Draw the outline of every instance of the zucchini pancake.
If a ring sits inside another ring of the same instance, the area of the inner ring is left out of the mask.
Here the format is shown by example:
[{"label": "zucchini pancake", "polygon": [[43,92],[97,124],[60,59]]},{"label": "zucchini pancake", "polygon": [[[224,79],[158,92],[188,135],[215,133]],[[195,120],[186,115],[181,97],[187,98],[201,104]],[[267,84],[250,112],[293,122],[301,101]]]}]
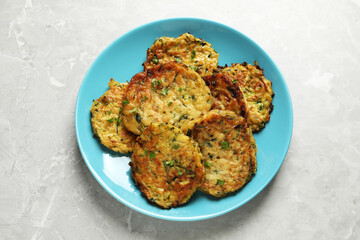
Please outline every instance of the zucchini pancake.
[{"label": "zucchini pancake", "polygon": [[192,139],[182,133],[181,130],[169,124],[163,123],[155,123],[148,126],[144,131],[137,139],[131,159],[130,164],[133,178],[143,193],[150,201],[155,203],[164,208],[171,208],[187,202],[196,190],[199,185],[203,182],[204,172],[204,167],[201,162],[202,158],[198,144]]},{"label": "zucchini pancake", "polygon": [[223,197],[241,188],[252,179],[253,174],[256,173],[257,167],[256,157],[257,149],[251,130],[243,117],[237,116],[233,111],[212,110],[201,118],[195,125],[193,129],[193,138],[199,144],[203,157],[203,161],[205,168],[205,180],[198,189],[216,197]]},{"label": "zucchini pancake", "polygon": [[262,70],[256,62],[254,65],[248,64],[245,62],[241,64],[233,64],[229,67],[221,68],[220,72],[224,73],[231,77],[233,80],[238,82],[241,89],[244,95],[246,101],[247,107],[247,121],[253,132],[258,131],[265,127],[265,123],[267,123],[270,119],[270,114],[273,108],[272,102],[272,98],[274,94],[272,88],[272,84],[269,80],[264,77],[263,68]]},{"label": "zucchini pancake", "polygon": [[121,111],[123,107],[124,96],[127,84],[123,83],[119,83],[111,79],[109,83],[109,90],[104,93],[100,98],[94,101],[90,111],[91,113],[91,122],[94,135],[98,136],[102,144],[108,148],[114,151],[122,153],[127,153],[132,151],[136,136],[134,135],[125,128],[122,123]]},{"label": "zucchini pancake", "polygon": [[246,118],[246,103],[242,92],[237,81],[232,79],[228,74],[224,73],[214,72],[214,74],[209,76],[203,77],[203,79],[210,90],[213,97],[213,102],[212,109],[229,110],[234,111],[238,115]]},{"label": "zucchini pancake", "polygon": [[136,135],[140,135],[145,128],[152,123],[157,122],[163,122],[171,124],[186,132],[188,123],[202,114],[210,110],[212,103],[212,97],[209,89],[199,74],[185,65],[177,62],[170,62],[163,65],[148,69],[144,72],[136,74],[130,81],[126,94],[126,104],[123,110],[123,120],[125,127]]},{"label": "zucchini pancake", "polygon": [[212,48],[210,43],[207,42],[188,33],[184,33],[177,38],[167,37],[162,37],[156,40],[153,44],[147,51],[147,60],[143,64],[145,70],[155,66],[164,64],[168,62],[173,61],[181,62],[198,72],[202,77],[207,75],[211,75],[213,70],[217,68],[219,54]]}]

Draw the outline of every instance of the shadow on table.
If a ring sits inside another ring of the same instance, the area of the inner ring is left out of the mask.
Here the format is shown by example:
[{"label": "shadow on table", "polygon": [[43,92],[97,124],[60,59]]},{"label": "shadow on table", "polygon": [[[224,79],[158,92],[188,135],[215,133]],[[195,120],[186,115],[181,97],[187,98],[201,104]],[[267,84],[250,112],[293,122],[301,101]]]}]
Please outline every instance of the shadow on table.
[{"label": "shadow on table", "polygon": [[251,223],[253,224],[261,209],[271,193],[271,189],[276,179],[276,175],[274,178],[263,191],[256,196],[249,202],[235,210],[224,215],[211,219],[199,221],[187,222],[176,222],[157,219],[142,214],[132,210],[115,199],[104,189],[101,186],[91,174],[82,158],[79,150],[77,147],[76,159],[80,177],[86,186],[88,196],[95,209],[101,213],[106,218],[110,225],[118,226],[122,224],[121,228],[126,229],[130,232],[148,238],[169,239],[216,238],[222,237],[232,231],[240,232],[248,227]]}]

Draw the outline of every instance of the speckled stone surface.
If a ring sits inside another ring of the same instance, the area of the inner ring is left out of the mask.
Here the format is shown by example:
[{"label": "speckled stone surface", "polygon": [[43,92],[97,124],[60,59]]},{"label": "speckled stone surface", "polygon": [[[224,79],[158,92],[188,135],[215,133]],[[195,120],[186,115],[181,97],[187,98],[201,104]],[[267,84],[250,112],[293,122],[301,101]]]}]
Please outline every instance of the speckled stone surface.
[{"label": "speckled stone surface", "polygon": [[[353,239],[360,239],[360,47],[360,1],[350,1],[227,1],[226,5],[220,1],[89,1],[1,0],[0,6],[0,239]],[[288,154],[280,170],[268,187],[251,201],[235,211],[213,219],[195,222],[169,222],[148,217],[129,209],[109,195],[95,180],[84,163],[77,145],[74,127],[74,112],[77,93],[85,73],[99,53],[115,39],[133,28],[152,21],[171,17],[194,17],[210,19],[230,26],[246,34],[266,50],[281,69],[291,93],[294,110],[294,127],[292,140]]]}]

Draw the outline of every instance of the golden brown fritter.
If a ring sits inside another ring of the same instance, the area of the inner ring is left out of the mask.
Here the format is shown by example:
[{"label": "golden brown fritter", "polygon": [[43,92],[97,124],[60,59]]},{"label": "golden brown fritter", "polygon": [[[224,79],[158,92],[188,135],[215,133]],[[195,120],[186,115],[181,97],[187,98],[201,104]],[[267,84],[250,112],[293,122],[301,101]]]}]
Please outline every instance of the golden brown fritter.
[{"label": "golden brown fritter", "polygon": [[127,85],[123,83],[119,83],[111,79],[109,83],[110,89],[103,94],[100,98],[93,102],[91,109],[91,122],[93,130],[94,135],[98,136],[102,144],[112,150],[118,152],[122,153],[126,153],[131,152],[135,143],[135,136],[124,127],[121,116],[121,112],[123,105],[124,96]]},{"label": "golden brown fritter", "polygon": [[212,103],[212,97],[209,89],[199,75],[194,71],[183,64],[175,62],[170,62],[163,65],[156,66],[134,76],[130,82],[126,94],[126,100],[128,104],[124,105],[123,116],[123,121],[126,128],[135,134],[140,135],[143,130],[152,123],[157,122],[162,122],[169,123],[185,131],[189,122],[198,117],[201,113],[210,111]]},{"label": "golden brown fritter", "polygon": [[149,200],[164,208],[174,207],[187,202],[202,182],[204,175],[204,168],[201,162],[202,156],[197,143],[193,140],[184,134],[177,128],[171,125],[163,123],[156,123],[148,126],[138,138],[132,156],[130,165],[131,165],[132,176],[140,189]]},{"label": "golden brown fritter", "polygon": [[269,80],[264,77],[263,71],[255,61],[255,64],[253,65],[245,63],[241,64],[233,64],[229,67],[222,68],[219,72],[225,73],[233,79],[233,80],[238,82],[243,93],[246,101],[247,107],[247,121],[253,131],[258,131],[265,127],[265,123],[267,123],[270,119],[270,114],[273,108],[272,101],[272,97],[274,94],[272,88],[272,84]]},{"label": "golden brown fritter", "polygon": [[210,90],[213,97],[213,104],[212,109],[227,110],[233,111],[238,115],[246,118],[246,103],[242,92],[239,87],[239,83],[235,80],[235,81],[229,76],[225,73],[214,72],[214,74],[209,76],[203,77],[203,79]]},{"label": "golden brown fritter", "polygon": [[236,115],[233,111],[212,110],[201,118],[195,125],[193,129],[193,138],[199,144],[203,157],[203,161],[205,168],[205,179],[199,189],[204,192],[217,197],[222,197],[243,187],[246,183],[252,179],[252,175],[256,172],[257,168],[256,155],[257,150],[255,140],[252,135],[252,132],[244,118]]},{"label": "golden brown fritter", "polygon": [[147,59],[143,64],[145,69],[164,64],[171,61],[175,61],[183,63],[193,69],[197,72],[202,76],[211,75],[212,71],[217,68],[218,58],[219,54],[212,48],[211,49],[211,44],[207,42],[188,33],[184,33],[177,38],[167,37],[162,37],[156,40],[153,44],[147,51]]}]

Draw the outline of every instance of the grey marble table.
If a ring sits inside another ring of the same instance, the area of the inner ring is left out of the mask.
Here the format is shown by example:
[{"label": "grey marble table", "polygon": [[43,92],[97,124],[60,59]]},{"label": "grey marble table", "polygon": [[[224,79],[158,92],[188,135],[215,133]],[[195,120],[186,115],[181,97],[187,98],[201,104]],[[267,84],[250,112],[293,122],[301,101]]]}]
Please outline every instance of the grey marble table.
[{"label": "grey marble table", "polygon": [[[360,1],[229,1],[225,2],[217,1],[89,1],[1,0],[0,6],[0,239],[356,239],[360,238]],[[267,188],[248,203],[232,212],[213,219],[195,222],[172,222],[155,219],[133,211],[113,198],[98,184],[85,165],[78,148],[74,128],[74,112],[77,93],[85,73],[99,53],[115,39],[133,28],[155,20],[173,17],[194,17],[210,19],[230,26],[246,34],[266,50],[279,66],[290,89],[294,110],[294,130],[289,152],[279,172]]]}]

